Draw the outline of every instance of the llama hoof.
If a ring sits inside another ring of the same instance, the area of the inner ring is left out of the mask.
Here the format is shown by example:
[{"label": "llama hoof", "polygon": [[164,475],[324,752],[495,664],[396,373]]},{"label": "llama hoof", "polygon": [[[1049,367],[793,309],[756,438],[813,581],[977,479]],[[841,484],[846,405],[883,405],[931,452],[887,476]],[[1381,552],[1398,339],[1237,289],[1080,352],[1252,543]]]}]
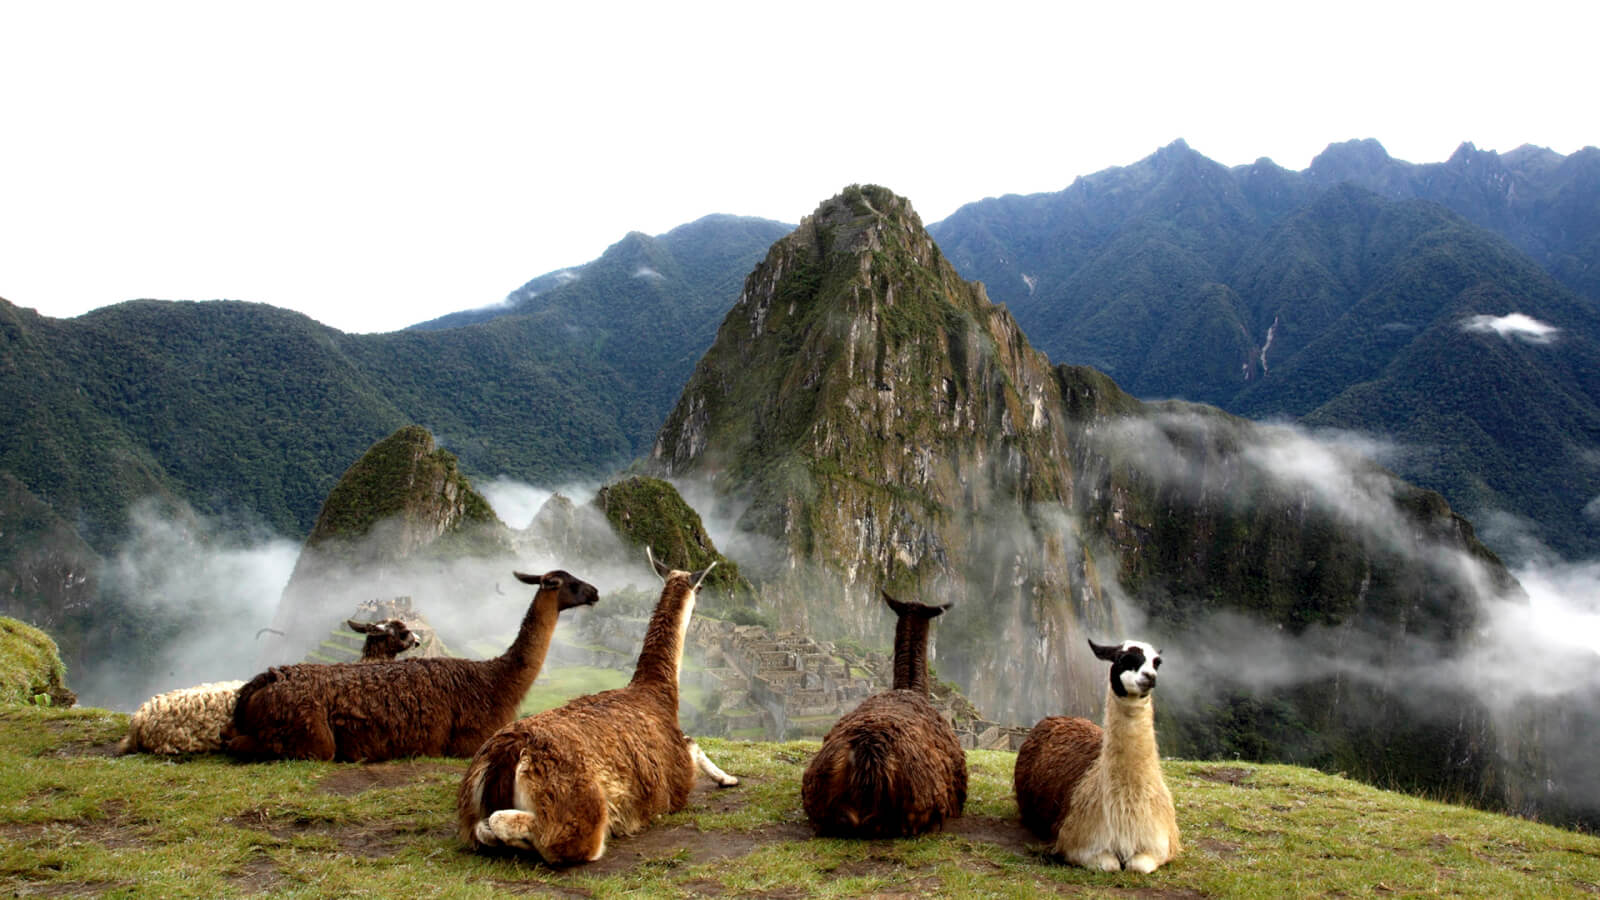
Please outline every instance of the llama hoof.
[{"label": "llama hoof", "polygon": [[474,832],[481,834],[485,826],[497,843],[523,850],[538,850],[532,839],[535,820],[533,814],[519,810],[500,810],[490,815],[488,819],[480,821]]},{"label": "llama hoof", "polygon": [[1152,872],[1159,866],[1159,862],[1148,853],[1140,853],[1129,859],[1125,867],[1129,871],[1137,872],[1143,874],[1148,874]]},{"label": "llama hoof", "polygon": [[735,776],[724,773],[720,778],[715,779],[716,784],[720,787],[725,788],[739,785],[739,779]]},{"label": "llama hoof", "polygon": [[497,846],[501,843],[487,820],[479,820],[474,827],[473,832],[474,838],[480,844],[486,846]]},{"label": "llama hoof", "polygon": [[1086,868],[1109,872],[1122,870],[1122,863],[1115,854],[1108,852],[1101,853],[1089,856],[1080,863]]}]

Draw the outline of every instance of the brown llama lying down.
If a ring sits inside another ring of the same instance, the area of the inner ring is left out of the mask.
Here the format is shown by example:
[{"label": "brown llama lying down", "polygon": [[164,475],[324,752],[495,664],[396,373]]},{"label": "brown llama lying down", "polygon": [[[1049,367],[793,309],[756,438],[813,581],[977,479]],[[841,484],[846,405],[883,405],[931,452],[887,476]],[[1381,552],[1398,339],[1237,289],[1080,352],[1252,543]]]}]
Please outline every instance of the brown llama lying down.
[{"label": "brown llama lying down", "polygon": [[650,559],[666,582],[648,627],[632,681],[626,687],[577,698],[563,707],[518,720],[486,740],[473,759],[457,793],[459,838],[473,848],[503,846],[535,852],[551,865],[564,866],[601,859],[609,835],[627,835],[643,830],[656,815],[681,810],[687,803],[698,766],[724,788],[738,782],[711,763],[678,726],[678,676],[685,636],[699,585],[710,568],[694,573],[669,569]]},{"label": "brown llama lying down", "polygon": [[[163,693],[144,702],[129,720],[129,732],[118,745],[118,753],[143,752],[167,754],[217,751],[223,749],[222,732],[232,720],[238,691],[245,683],[235,680],[209,683]],[[418,643],[418,638],[397,618],[370,623],[346,622],[353,630],[367,634],[362,661],[378,661],[391,659]]]},{"label": "brown llama lying down", "polygon": [[898,616],[894,653],[894,688],[869,697],[835,724],[805,770],[801,784],[804,810],[819,835],[849,837],[909,837],[942,827],[944,820],[962,815],[968,778],[964,753],[951,726],[929,701],[926,653],[930,621],[949,607],[895,601],[885,592],[884,599]]},{"label": "brown llama lying down", "polygon": [[347,627],[366,636],[360,662],[371,662],[391,660],[420,643],[420,638],[401,620],[392,618],[377,622],[365,623],[347,619]]},{"label": "brown llama lying down", "polygon": [[514,641],[503,655],[487,660],[428,658],[326,665],[302,664],[269,668],[241,688],[232,723],[224,735],[227,750],[244,757],[379,761],[410,756],[471,756],[486,738],[510,720],[542,665],[560,611],[597,602],[595,587],[559,569],[539,576],[514,573],[520,581],[539,586]]},{"label": "brown llama lying down", "polygon": [[1152,696],[1161,659],[1159,652],[1149,644],[1128,640],[1119,645],[1101,645],[1089,642],[1096,657],[1112,663],[1103,729],[1083,718],[1051,717],[1038,722],[1018,752],[1014,775],[1014,788],[1023,823],[1037,835],[1054,841],[1054,851],[1073,864],[1095,869],[1151,872],[1178,854],[1180,841],[1173,800],[1161,772],[1153,725]]}]

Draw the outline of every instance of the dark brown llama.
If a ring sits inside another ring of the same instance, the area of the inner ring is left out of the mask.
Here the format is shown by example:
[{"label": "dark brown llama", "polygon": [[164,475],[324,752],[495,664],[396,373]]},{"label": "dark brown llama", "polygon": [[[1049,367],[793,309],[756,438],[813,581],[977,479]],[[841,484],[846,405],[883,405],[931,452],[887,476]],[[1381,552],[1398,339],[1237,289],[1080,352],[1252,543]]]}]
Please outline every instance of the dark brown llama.
[{"label": "dark brown llama", "polygon": [[395,659],[402,653],[418,645],[421,641],[402,620],[393,618],[375,622],[365,623],[347,619],[347,626],[353,631],[366,635],[360,662],[374,662]]},{"label": "dark brown llama", "polygon": [[[143,752],[167,754],[219,751],[223,748],[222,733],[232,719],[238,693],[244,681],[227,681],[210,683],[167,692],[145,701],[130,719],[128,733],[119,744],[118,753]],[[367,634],[362,661],[390,660],[419,642],[416,636],[398,618],[375,623],[346,622],[354,630]]]},{"label": "dark brown llama", "polygon": [[738,782],[716,767],[678,725],[678,675],[687,629],[699,585],[710,568],[694,573],[668,569],[651,558],[651,563],[666,581],[648,627],[632,681],[626,687],[577,698],[563,707],[518,720],[486,740],[473,759],[458,791],[458,827],[461,840],[474,848],[503,846],[535,852],[551,865],[566,866],[602,858],[609,835],[629,835],[645,828],[654,816],[685,807],[699,767],[724,787]]},{"label": "dark brown llama", "polygon": [[559,569],[539,576],[514,573],[518,580],[539,586],[514,641],[503,655],[489,660],[426,658],[327,665],[301,664],[269,668],[240,689],[231,726],[224,735],[226,749],[243,757],[375,761],[414,756],[471,756],[485,739],[510,720],[542,665],[560,611],[597,602],[595,587]]},{"label": "dark brown llama", "polygon": [[927,646],[930,621],[949,607],[895,601],[886,593],[882,596],[898,617],[894,651],[894,688],[869,697],[838,721],[827,734],[821,749],[805,769],[802,782],[803,807],[818,834],[845,837],[909,837],[942,827],[945,819],[961,816],[967,789],[967,771],[964,753],[949,722],[933,706],[928,697]]}]

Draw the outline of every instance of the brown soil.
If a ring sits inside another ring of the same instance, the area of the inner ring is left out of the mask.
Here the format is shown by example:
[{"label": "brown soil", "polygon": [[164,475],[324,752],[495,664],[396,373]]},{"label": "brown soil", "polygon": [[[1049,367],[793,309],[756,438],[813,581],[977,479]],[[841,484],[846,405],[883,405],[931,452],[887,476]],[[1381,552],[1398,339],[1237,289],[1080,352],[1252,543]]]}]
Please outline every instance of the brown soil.
[{"label": "brown soil", "polygon": [[467,764],[452,764],[436,762],[416,762],[407,760],[363,765],[352,768],[344,768],[323,777],[317,785],[320,791],[341,796],[351,796],[368,790],[404,786],[447,776],[451,781],[463,778]]},{"label": "brown soil", "polygon": [[1195,770],[1192,774],[1196,777],[1210,781],[1243,787],[1255,787],[1248,782],[1253,778],[1253,773],[1245,769],[1233,767],[1219,767],[1214,768]]}]

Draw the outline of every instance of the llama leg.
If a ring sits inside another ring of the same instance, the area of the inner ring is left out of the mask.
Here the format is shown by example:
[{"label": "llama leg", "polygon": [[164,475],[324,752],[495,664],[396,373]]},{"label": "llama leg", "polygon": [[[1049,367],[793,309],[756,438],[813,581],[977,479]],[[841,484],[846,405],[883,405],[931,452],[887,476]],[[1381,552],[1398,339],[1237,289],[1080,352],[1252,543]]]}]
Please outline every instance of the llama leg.
[{"label": "llama leg", "polygon": [[325,715],[319,710],[311,719],[310,726],[303,745],[301,758],[320,761],[333,761],[336,756],[337,744],[330,725]]},{"label": "llama leg", "polygon": [[1089,869],[1104,871],[1119,871],[1123,868],[1121,862],[1116,855],[1108,850],[1102,849],[1083,848],[1062,853],[1070,863]]},{"label": "llama leg", "polygon": [[710,760],[695,740],[689,738],[688,746],[696,766],[720,787],[730,787],[739,784],[738,778],[727,773]]},{"label": "llama leg", "polygon": [[1151,854],[1147,852],[1140,852],[1128,860],[1125,868],[1130,871],[1146,874],[1154,871],[1161,863]]},{"label": "llama leg", "polygon": [[474,835],[479,843],[489,846],[503,845],[522,850],[539,852],[534,838],[537,819],[533,813],[521,810],[497,810],[487,818],[479,821],[474,828]]}]

